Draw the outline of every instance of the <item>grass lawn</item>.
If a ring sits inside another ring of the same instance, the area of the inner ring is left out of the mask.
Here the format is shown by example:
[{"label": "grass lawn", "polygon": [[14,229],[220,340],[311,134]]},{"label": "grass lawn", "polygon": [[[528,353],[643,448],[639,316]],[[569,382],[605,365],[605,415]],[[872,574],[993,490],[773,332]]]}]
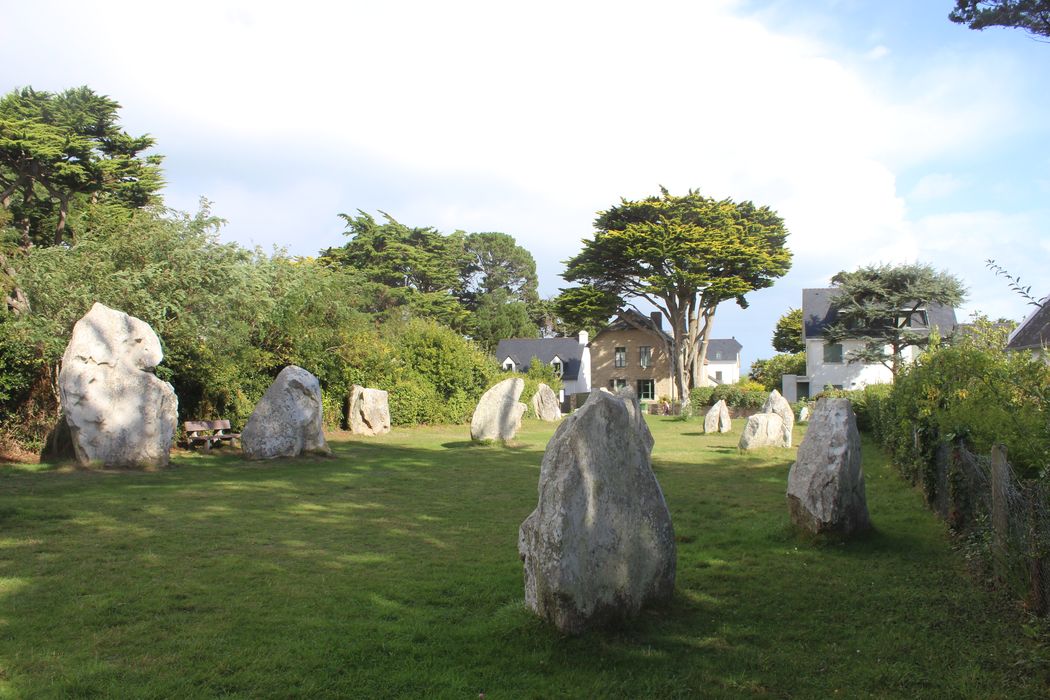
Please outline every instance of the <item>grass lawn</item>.
[{"label": "grass lawn", "polygon": [[568,638],[533,617],[523,604],[522,568],[516,552],[518,526],[536,505],[539,464],[553,426],[528,421],[515,447],[473,446],[466,426],[399,430],[380,438],[333,437],[334,458],[248,463],[235,456],[179,455],[165,472],[92,473],[27,467],[0,467],[0,697],[423,697],[484,698],[867,697],[1019,698],[1048,696],[1045,649],[1024,635],[1021,614],[974,584],[940,523],[870,445],[865,453],[868,500],[875,533],[847,545],[807,541],[790,530],[784,492],[793,450],[740,455],[735,447],[743,421],[728,436],[703,436],[701,423],[651,417],[655,466],[679,539],[677,591],[673,602],[619,629]]}]

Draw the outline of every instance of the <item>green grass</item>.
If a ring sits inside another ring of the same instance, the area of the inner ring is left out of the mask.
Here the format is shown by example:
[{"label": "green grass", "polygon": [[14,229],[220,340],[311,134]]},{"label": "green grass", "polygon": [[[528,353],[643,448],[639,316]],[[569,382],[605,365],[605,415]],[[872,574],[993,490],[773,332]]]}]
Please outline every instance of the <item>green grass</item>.
[{"label": "green grass", "polygon": [[516,447],[472,446],[465,426],[397,430],[382,438],[333,440],[334,458],[247,464],[234,456],[181,455],[166,472],[97,473],[9,467],[0,469],[0,697],[447,697],[452,698],[735,697],[1044,697],[1047,693],[1044,649],[1023,634],[1020,614],[974,584],[941,524],[870,447],[864,457],[874,534],[846,544],[807,540],[789,528],[784,491],[793,450],[738,455],[735,434],[704,437],[700,423],[652,417],[655,469],[668,501],[679,541],[677,591],[673,602],[617,629],[568,638],[533,617],[523,605],[522,569],[516,551],[518,526],[535,506],[540,460],[553,427],[528,421]]}]

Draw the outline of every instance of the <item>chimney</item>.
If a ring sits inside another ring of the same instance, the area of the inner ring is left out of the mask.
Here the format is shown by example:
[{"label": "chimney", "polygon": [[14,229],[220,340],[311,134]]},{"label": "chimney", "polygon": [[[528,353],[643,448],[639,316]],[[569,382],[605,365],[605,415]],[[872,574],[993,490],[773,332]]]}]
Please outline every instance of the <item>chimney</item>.
[{"label": "chimney", "polygon": [[650,318],[653,324],[657,330],[662,330],[662,316],[661,312],[657,311],[658,312],[650,312]]},{"label": "chimney", "polygon": [[589,333],[585,330],[581,330],[578,335],[579,341],[580,346],[586,346],[589,341]]}]

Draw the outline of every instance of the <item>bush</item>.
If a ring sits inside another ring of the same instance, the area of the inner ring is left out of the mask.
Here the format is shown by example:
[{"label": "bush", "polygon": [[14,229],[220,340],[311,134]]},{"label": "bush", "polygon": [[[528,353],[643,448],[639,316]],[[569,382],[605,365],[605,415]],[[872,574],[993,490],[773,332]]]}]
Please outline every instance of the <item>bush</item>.
[{"label": "bush", "polygon": [[695,387],[690,391],[689,402],[694,414],[698,414],[704,411],[705,408],[710,406],[716,402],[712,400],[715,387]]},{"label": "bush", "polygon": [[392,424],[399,425],[433,424],[445,422],[446,415],[444,402],[433,386],[417,377],[401,377],[388,388],[388,399]]},{"label": "bush", "polygon": [[781,390],[782,386],[782,376],[786,374],[806,375],[806,356],[805,352],[794,354],[778,354],[767,360],[761,359],[753,361],[749,377],[756,382],[766,391]]}]

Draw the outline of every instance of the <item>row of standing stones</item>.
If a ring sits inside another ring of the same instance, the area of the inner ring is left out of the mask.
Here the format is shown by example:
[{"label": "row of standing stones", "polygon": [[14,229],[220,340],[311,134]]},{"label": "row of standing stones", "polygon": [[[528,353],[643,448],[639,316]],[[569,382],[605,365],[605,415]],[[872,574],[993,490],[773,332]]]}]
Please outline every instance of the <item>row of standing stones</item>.
[{"label": "row of standing stones", "polygon": [[[163,357],[160,341],[153,329],[144,321],[97,303],[76,324],[62,360],[58,383],[63,416],[58,427],[67,429],[72,455],[80,466],[129,467],[167,467],[176,430],[178,402],[173,387],[153,374]],[[324,438],[321,391],[317,378],[301,367],[290,366],[283,369],[256,406],[241,434],[242,453],[249,459],[268,459],[313,454],[327,455],[331,452]],[[347,409],[351,431],[371,436],[391,430],[386,391],[354,386]]]},{"label": "row of standing stones", "polygon": [[[575,634],[610,621],[632,617],[645,605],[667,601],[674,591],[677,552],[670,514],[650,461],[654,441],[633,391],[616,395],[602,389],[591,393],[584,405],[561,423],[545,449],[539,481],[537,507],[520,526],[518,548],[524,567],[526,605],[563,632]],[[166,466],[176,426],[177,400],[172,387],[152,374],[162,355],[159,339],[146,323],[97,303],[77,324],[63,359],[59,382],[64,415],[79,463],[112,466]],[[787,499],[792,520],[804,530],[846,535],[869,528],[855,417],[846,399],[821,399],[788,477]],[[256,408],[242,432],[242,450],[252,459],[309,454],[331,454],[322,434],[320,389],[316,377],[300,367],[284,368]],[[515,434],[527,407],[518,400],[525,384],[518,377],[497,384],[481,398],[471,424],[472,439],[509,441]],[[349,422],[361,432],[376,434],[390,429],[385,393],[357,387],[350,399]],[[780,446],[790,446],[790,406],[774,391],[762,414],[775,427],[755,432],[778,437]],[[557,398],[547,386],[541,386],[533,400],[534,411],[545,420],[560,420]],[[705,431],[729,431],[729,415],[723,404],[715,414],[713,430],[707,430],[711,414],[705,420]]]},{"label": "row of standing stones", "polygon": [[[651,465],[653,439],[632,391],[615,395],[602,391],[593,391],[584,405],[560,425],[546,448],[540,473],[538,506],[519,528],[519,554],[524,564],[526,603],[533,611],[565,633],[576,634],[610,621],[632,617],[645,605],[666,601],[673,594],[676,566],[676,544],[670,514]],[[856,418],[847,399],[820,399],[788,477],[787,498],[791,519],[798,527],[811,533],[847,536],[869,528]],[[774,417],[758,419],[774,426],[769,431],[779,446],[790,446],[790,435],[785,435],[785,422],[793,419],[788,403],[775,391],[762,414]],[[713,408],[705,420],[705,432],[728,432],[729,414],[724,405]]]}]

